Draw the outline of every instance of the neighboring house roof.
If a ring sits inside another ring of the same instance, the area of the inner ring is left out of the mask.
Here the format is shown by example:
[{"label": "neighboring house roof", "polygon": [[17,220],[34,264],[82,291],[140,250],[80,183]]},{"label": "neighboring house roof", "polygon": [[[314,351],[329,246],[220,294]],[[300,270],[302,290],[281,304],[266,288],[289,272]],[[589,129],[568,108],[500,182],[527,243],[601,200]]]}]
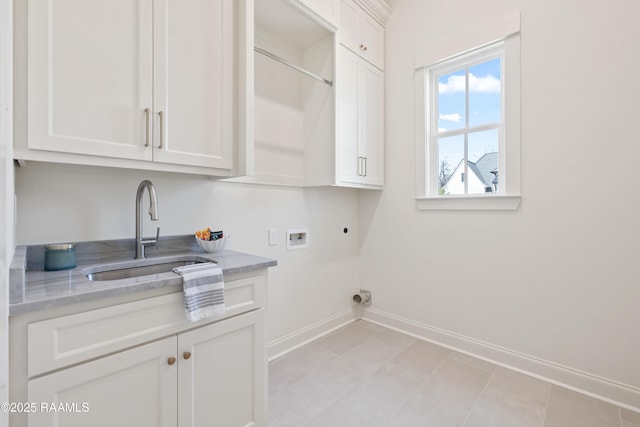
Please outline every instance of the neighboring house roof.
[{"label": "neighboring house roof", "polygon": [[[498,164],[498,152],[492,152],[485,154],[475,162],[467,161],[468,169],[471,170],[486,187],[493,188],[498,182],[498,172],[497,168]],[[462,165],[462,159],[447,178],[443,186],[446,186],[459,167]]]},{"label": "neighboring house roof", "polygon": [[492,173],[493,171],[497,171],[498,161],[498,152],[485,153],[480,159],[478,159],[475,163],[468,161],[469,168],[473,170],[486,187],[493,187],[493,180],[498,176]]}]

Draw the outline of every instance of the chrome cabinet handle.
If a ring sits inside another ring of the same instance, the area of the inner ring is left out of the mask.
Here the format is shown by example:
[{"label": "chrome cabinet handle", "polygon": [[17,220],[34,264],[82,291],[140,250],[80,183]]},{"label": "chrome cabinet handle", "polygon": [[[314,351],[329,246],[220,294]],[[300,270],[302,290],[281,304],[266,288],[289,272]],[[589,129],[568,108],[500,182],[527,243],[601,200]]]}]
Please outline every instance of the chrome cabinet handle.
[{"label": "chrome cabinet handle", "polygon": [[158,148],[161,149],[163,148],[164,132],[164,115],[163,111],[158,112],[159,117],[160,127],[159,133],[160,131],[160,142]]},{"label": "chrome cabinet handle", "polygon": [[364,169],[363,176],[367,177],[367,157],[363,157],[364,165]]},{"label": "chrome cabinet handle", "polygon": [[360,155],[358,158],[358,176],[362,176],[363,165],[362,160],[363,159]]},{"label": "chrome cabinet handle", "polygon": [[150,111],[149,107],[144,109],[145,117],[145,129],[146,127],[145,136],[145,142],[144,147],[149,147],[150,127]]}]

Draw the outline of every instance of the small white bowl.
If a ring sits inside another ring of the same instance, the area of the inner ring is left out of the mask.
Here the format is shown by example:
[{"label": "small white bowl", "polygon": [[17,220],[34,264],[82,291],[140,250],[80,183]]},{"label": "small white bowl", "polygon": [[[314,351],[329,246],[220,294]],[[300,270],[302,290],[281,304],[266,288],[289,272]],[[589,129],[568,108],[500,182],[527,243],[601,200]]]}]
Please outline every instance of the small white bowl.
[{"label": "small white bowl", "polygon": [[214,253],[221,249],[222,248],[224,243],[225,237],[223,237],[217,240],[209,241],[200,239],[197,237],[195,237],[196,241],[197,241],[199,246],[204,250],[209,253]]}]

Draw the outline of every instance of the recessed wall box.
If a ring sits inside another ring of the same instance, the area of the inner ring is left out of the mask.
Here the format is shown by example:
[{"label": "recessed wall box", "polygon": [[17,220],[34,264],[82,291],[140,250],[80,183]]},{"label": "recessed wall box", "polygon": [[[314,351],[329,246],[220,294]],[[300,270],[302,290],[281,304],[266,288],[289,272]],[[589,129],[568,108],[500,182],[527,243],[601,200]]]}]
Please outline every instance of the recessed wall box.
[{"label": "recessed wall box", "polygon": [[308,247],[308,229],[294,229],[292,230],[287,230],[287,250],[303,249]]}]

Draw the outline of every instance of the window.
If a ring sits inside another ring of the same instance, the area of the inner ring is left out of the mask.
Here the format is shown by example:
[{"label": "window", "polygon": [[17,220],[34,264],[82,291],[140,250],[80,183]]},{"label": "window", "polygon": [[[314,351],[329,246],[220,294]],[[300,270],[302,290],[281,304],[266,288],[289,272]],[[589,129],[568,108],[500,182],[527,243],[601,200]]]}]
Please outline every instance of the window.
[{"label": "window", "polygon": [[520,40],[519,36],[520,24],[519,12],[480,27],[438,42],[426,50],[426,58],[416,57],[416,127],[417,205],[418,209],[511,210],[518,208],[520,200]]},{"label": "window", "polygon": [[440,196],[490,193],[499,194],[499,163],[503,134],[503,80],[502,64],[504,63],[502,43],[449,60],[429,70],[431,101],[430,115],[427,119],[429,132],[427,143],[433,153],[432,160],[438,162],[429,169],[437,176],[429,177],[432,185],[437,186],[432,192]]}]

